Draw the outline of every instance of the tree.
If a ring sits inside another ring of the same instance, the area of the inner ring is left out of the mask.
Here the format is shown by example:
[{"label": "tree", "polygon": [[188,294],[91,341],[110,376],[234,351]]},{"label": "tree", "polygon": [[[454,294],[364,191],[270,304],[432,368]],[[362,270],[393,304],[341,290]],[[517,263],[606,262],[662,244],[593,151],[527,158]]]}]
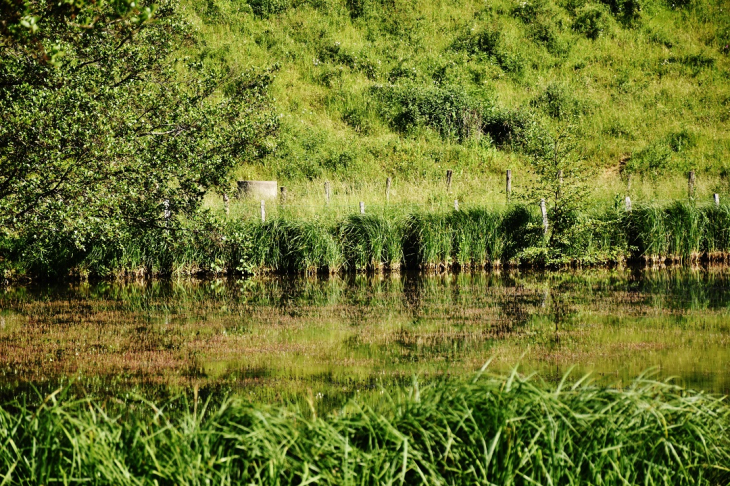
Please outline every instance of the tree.
[{"label": "tree", "polygon": [[0,47],[11,46],[16,44],[33,45],[38,49],[37,54],[44,60],[52,60],[39,41],[43,36],[43,30],[50,24],[64,23],[89,28],[101,21],[123,22],[140,25],[151,18],[154,10],[151,6],[143,6],[135,0],[61,0],[57,1],[39,0],[0,0]]},{"label": "tree", "polygon": [[[154,20],[141,23],[119,20],[118,10],[106,5],[94,22],[78,25],[59,18],[50,18],[35,37],[45,50],[63,53],[54,65],[39,58],[36,44],[17,42],[3,47],[0,63],[0,228],[6,235],[38,235],[60,232],[73,236],[74,243],[81,248],[89,238],[113,238],[123,228],[174,228],[178,216],[195,213],[208,189],[223,186],[232,167],[242,161],[260,155],[278,126],[266,92],[275,71],[235,73],[221,61],[213,60],[198,48],[192,28],[180,17],[172,0],[157,5]],[[169,222],[164,216],[166,208],[171,216]]]},{"label": "tree", "polygon": [[577,125],[573,119],[560,123],[555,129],[550,130],[534,122],[528,125],[522,134],[523,148],[528,157],[530,171],[533,177],[532,184],[523,197],[527,200],[534,203],[544,199],[548,207],[550,228],[548,246],[559,254],[576,247],[577,242],[576,237],[581,228],[579,217],[580,212],[585,209],[590,189],[588,183],[592,171],[585,165],[578,148],[576,137]]}]

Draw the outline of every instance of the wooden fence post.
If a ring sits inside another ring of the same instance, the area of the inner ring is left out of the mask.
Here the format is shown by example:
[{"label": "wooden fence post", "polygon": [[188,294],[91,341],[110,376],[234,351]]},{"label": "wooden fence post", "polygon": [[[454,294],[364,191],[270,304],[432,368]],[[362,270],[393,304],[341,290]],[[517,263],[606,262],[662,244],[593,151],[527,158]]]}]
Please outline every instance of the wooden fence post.
[{"label": "wooden fence post", "polygon": [[455,199],[454,202],[454,209],[455,211],[459,211],[459,204],[458,199]]},{"label": "wooden fence post", "polygon": [[540,202],[540,206],[543,222],[544,235],[545,234],[547,234],[548,230],[548,220],[546,206],[545,200],[543,197]]},{"label": "wooden fence post", "polygon": [[449,194],[452,181],[453,171],[450,169],[446,171],[446,176],[447,194],[448,192]]},{"label": "wooden fence post", "polygon": [[388,177],[386,180],[386,203],[389,203],[389,197],[391,186],[392,181],[391,177]]},{"label": "wooden fence post", "polygon": [[714,202],[716,207],[719,207],[720,205],[720,199],[719,194],[715,193],[713,196]]},{"label": "wooden fence post", "polygon": [[261,219],[262,223],[265,222],[266,217],[265,210],[265,201],[263,200],[261,200],[260,207]]},{"label": "wooden fence post", "polygon": [[627,212],[630,212],[632,209],[632,205],[631,200],[629,196],[626,196],[625,199],[625,208]]},{"label": "wooden fence post", "polygon": [[511,169],[507,169],[506,172],[506,198],[508,203],[510,202],[511,194],[512,177],[512,173]]},{"label": "wooden fence post", "polygon": [[694,198],[695,186],[695,171],[691,170],[693,171],[689,171],[688,178],[688,194],[689,198]]},{"label": "wooden fence post", "polygon": [[362,201],[361,200],[359,204],[360,212],[361,214],[365,214],[365,203]]},{"label": "wooden fence post", "polygon": [[326,204],[329,204],[330,200],[330,183],[329,181],[325,181],[324,186],[325,192]]},{"label": "wooden fence post", "polygon": [[223,195],[224,206],[225,214],[228,215],[229,213],[229,198],[226,192]]},{"label": "wooden fence post", "polygon": [[286,187],[282,186],[281,188],[280,186],[280,204],[283,205],[286,203],[287,197],[287,192]]}]

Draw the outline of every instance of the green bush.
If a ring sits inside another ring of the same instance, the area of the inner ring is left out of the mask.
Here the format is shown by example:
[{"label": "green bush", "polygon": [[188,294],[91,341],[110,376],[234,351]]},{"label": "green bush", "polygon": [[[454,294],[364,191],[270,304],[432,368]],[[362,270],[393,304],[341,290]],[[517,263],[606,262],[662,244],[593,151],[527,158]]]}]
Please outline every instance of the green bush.
[{"label": "green bush", "polygon": [[284,12],[291,7],[291,0],[248,0],[248,3],[255,14],[261,17],[266,17]]},{"label": "green bush", "polygon": [[590,39],[594,40],[610,32],[611,23],[609,14],[605,7],[601,5],[592,3],[588,3],[576,10],[576,15],[572,26],[573,30],[584,35]]}]

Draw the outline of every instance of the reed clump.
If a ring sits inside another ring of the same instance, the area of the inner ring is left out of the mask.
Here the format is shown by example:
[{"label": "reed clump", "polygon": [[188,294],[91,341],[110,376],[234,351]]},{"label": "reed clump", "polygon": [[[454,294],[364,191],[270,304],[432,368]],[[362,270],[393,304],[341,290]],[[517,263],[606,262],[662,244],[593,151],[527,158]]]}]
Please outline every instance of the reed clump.
[{"label": "reed clump", "polygon": [[180,227],[132,232],[117,241],[92,241],[84,248],[64,244],[63,234],[43,246],[33,241],[4,239],[0,244],[7,255],[0,263],[6,275],[49,276],[130,276],[217,274],[376,272],[404,269],[426,271],[477,270],[505,265],[539,267],[610,265],[624,261],[646,264],[694,263],[726,260],[730,251],[730,205],[701,205],[691,200],[686,202],[678,201],[665,206],[639,204],[630,210],[619,208],[594,208],[582,213],[564,214],[560,220],[552,221],[553,212],[548,211],[548,231],[537,208],[515,203],[502,209],[472,206],[446,211],[413,210],[406,212],[387,210],[365,214],[325,214],[312,218],[303,218],[282,212],[263,222],[250,219],[219,219],[213,216],[185,222]]},{"label": "reed clump", "polygon": [[408,389],[353,400],[339,410],[320,416],[316,412],[316,398],[311,398],[309,407],[253,403],[233,397],[216,406],[183,398],[161,405],[137,399],[112,405],[89,398],[73,400],[60,391],[48,396],[38,408],[17,401],[0,407],[0,466],[5,484],[75,484],[85,482],[120,485],[173,484],[395,484],[689,484],[710,485],[730,482],[730,409],[725,400],[641,377],[623,389],[601,388],[583,379],[571,384],[550,385],[512,373],[506,376],[478,376],[470,383],[439,382],[420,389],[417,383]]}]

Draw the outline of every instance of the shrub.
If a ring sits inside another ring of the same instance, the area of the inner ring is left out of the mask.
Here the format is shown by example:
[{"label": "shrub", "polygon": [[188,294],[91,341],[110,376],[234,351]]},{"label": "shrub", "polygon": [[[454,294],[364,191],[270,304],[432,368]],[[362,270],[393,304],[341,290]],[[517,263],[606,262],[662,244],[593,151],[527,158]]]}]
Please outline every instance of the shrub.
[{"label": "shrub", "polygon": [[578,114],[583,110],[581,104],[571,93],[571,92],[565,84],[556,82],[550,82],[544,91],[530,102],[532,106],[541,108],[550,116],[557,119],[565,119]]},{"label": "shrub", "polygon": [[261,17],[266,17],[284,12],[291,7],[291,0],[249,0],[248,3],[255,14]]},{"label": "shrub", "polygon": [[525,61],[519,52],[507,45],[501,32],[497,27],[488,27],[474,32],[470,31],[455,40],[451,49],[465,51],[473,55],[484,56],[492,60],[505,71],[514,74],[521,74],[525,65]]},{"label": "shrub", "polygon": [[623,23],[627,25],[630,25],[637,21],[640,17],[642,7],[642,3],[646,0],[601,0],[601,2],[608,6],[615,17]]},{"label": "shrub", "polygon": [[594,40],[609,32],[610,28],[610,17],[605,7],[601,5],[588,3],[576,10],[576,15],[572,26],[573,30],[584,35],[590,39]]},{"label": "shrub", "polygon": [[382,112],[386,119],[398,130],[402,132],[408,132],[415,128],[422,126],[427,126],[436,130],[445,138],[454,138],[460,141],[464,141],[472,134],[481,130],[483,109],[481,104],[467,94],[462,88],[450,86],[443,87],[433,86],[405,85],[389,85],[374,87],[374,92],[382,104],[383,108]]}]

